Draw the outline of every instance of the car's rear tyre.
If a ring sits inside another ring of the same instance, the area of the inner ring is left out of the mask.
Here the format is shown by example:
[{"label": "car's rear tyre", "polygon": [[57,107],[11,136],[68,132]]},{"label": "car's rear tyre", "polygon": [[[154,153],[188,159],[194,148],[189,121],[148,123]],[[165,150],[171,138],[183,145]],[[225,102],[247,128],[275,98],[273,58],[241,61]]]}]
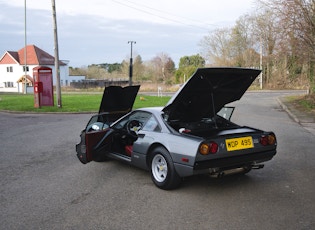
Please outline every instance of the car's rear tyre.
[{"label": "car's rear tyre", "polygon": [[157,147],[159,148],[154,149],[151,155],[151,176],[152,180],[157,187],[166,190],[174,189],[178,187],[179,186],[181,182],[181,178],[180,177],[175,170],[174,164],[171,157],[169,153],[166,149],[162,147]]}]

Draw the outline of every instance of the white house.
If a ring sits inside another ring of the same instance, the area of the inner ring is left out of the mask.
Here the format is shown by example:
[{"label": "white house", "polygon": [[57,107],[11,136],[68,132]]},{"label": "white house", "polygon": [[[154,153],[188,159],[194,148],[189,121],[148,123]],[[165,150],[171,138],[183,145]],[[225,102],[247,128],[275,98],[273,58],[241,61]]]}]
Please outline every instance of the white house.
[{"label": "white house", "polygon": [[[25,48],[23,48],[18,51],[6,51],[0,59],[0,92],[23,92],[25,88],[25,81],[28,87],[33,86],[33,68],[40,66],[44,66],[48,67],[52,69],[53,77],[53,84],[55,87],[56,83],[55,68],[54,64],[55,58],[51,55],[44,51],[34,45],[26,45],[26,65],[25,62]],[[69,72],[68,61],[60,61],[59,65],[60,71],[60,86],[70,86],[70,82],[74,80],[69,77]],[[26,67],[26,77],[25,74],[25,65]]]}]

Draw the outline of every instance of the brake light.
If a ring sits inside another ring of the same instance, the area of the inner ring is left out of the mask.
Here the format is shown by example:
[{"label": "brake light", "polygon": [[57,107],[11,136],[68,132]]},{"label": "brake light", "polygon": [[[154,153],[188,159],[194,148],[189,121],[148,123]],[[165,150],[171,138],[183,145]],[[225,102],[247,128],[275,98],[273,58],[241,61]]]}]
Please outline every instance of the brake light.
[{"label": "brake light", "polygon": [[276,138],[274,134],[270,134],[269,136],[268,134],[268,141],[269,145],[274,145],[276,142]]},{"label": "brake light", "polygon": [[265,146],[268,145],[274,145],[276,142],[276,138],[274,134],[268,134],[270,135],[265,135],[261,136],[260,141],[261,144]]},{"label": "brake light", "polygon": [[203,155],[205,155],[210,154],[208,153],[215,154],[218,150],[218,144],[215,142],[212,141],[208,143],[202,143],[199,148],[199,152]]}]

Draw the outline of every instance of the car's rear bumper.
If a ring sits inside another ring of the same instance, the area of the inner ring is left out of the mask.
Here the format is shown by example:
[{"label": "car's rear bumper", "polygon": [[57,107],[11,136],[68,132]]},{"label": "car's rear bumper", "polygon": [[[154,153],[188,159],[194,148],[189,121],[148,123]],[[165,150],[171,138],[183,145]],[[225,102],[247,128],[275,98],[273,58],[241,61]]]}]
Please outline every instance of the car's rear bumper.
[{"label": "car's rear bumper", "polygon": [[225,168],[236,167],[246,165],[250,165],[259,163],[271,160],[276,153],[276,150],[270,150],[272,151],[267,151],[256,153],[242,155],[225,158],[221,158],[204,161],[195,162],[194,166],[194,170],[199,170],[211,168]]},{"label": "car's rear bumper", "polygon": [[247,166],[253,166],[272,159],[276,153],[276,150],[272,150],[263,152],[256,153],[243,155],[225,158],[213,159],[211,160],[195,162],[194,166],[184,165],[185,164],[174,163],[176,171],[180,177],[185,177],[198,174],[203,174],[208,173],[212,171],[211,169],[219,170],[223,170],[237,168]]}]

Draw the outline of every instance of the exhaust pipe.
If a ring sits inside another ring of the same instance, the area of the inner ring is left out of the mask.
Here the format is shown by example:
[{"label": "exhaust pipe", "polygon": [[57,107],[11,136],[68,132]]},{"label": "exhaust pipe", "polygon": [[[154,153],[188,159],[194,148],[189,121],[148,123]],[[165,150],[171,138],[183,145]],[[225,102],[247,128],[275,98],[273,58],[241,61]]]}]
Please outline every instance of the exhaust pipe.
[{"label": "exhaust pipe", "polygon": [[264,164],[254,164],[256,165],[247,166],[231,169],[223,170],[215,169],[210,171],[210,175],[211,177],[222,178],[225,176],[236,174],[244,174],[248,173],[251,169],[262,169],[264,166]]},{"label": "exhaust pipe", "polygon": [[254,165],[250,168],[255,169],[260,169],[264,168],[264,164],[256,164],[258,165]]}]

